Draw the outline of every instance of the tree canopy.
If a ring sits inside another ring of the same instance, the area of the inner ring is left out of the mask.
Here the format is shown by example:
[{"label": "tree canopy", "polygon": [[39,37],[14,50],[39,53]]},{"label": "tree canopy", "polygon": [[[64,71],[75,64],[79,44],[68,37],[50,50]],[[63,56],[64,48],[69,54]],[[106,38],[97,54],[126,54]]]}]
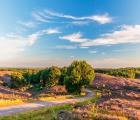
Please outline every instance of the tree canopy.
[{"label": "tree canopy", "polygon": [[95,76],[94,71],[94,70],[91,65],[90,65],[85,61],[74,61],[67,69],[67,76],[65,78],[65,82],[66,88],[68,91],[69,92],[81,92],[81,88],[84,87],[85,87],[91,83],[92,83],[92,80],[93,82]]}]

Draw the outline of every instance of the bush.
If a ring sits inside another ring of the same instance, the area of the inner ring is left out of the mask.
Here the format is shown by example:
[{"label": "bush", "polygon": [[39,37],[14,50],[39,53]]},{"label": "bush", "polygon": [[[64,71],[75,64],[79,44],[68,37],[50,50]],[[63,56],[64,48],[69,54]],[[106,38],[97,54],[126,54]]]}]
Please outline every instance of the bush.
[{"label": "bush", "polygon": [[32,85],[39,84],[40,84],[40,81],[41,71],[36,71],[28,70],[27,72],[23,73],[23,75],[26,80],[28,84],[34,84]]},{"label": "bush", "polygon": [[51,67],[48,69],[43,71],[41,75],[42,83],[44,87],[51,87],[57,85],[60,78],[61,72],[59,68],[57,67],[53,67],[55,66]]},{"label": "bush", "polygon": [[135,76],[136,79],[140,79],[140,71],[137,70]]},{"label": "bush", "polygon": [[59,85],[64,85],[65,78],[67,74],[67,67],[63,67],[61,70],[61,75],[59,81]]},{"label": "bush", "polygon": [[26,84],[26,82],[22,74],[23,73],[17,72],[13,72],[11,75],[10,87],[13,88],[21,88],[25,86]]},{"label": "bush", "polygon": [[67,74],[65,78],[65,85],[68,92],[73,93],[80,93],[82,88],[85,87],[91,83],[92,83],[92,80],[93,82],[95,76],[94,71],[94,70],[91,65],[90,65],[85,61],[74,61],[68,68],[67,70]]},{"label": "bush", "polygon": [[115,76],[120,77],[131,78],[135,78],[135,76],[136,70],[132,68],[121,68],[117,69],[96,69],[95,72],[100,73],[102,73]]}]

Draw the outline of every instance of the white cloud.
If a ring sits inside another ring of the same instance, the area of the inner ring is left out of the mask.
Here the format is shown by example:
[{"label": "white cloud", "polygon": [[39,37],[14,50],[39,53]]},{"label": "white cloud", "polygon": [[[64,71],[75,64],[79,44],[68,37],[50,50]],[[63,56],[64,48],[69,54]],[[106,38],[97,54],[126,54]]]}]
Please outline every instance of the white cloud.
[{"label": "white cloud", "polygon": [[94,54],[98,53],[97,52],[96,50],[90,50],[89,53]]},{"label": "white cloud", "polygon": [[13,35],[8,35],[4,37],[0,37],[0,60],[5,60],[16,56],[17,54],[18,53],[24,51],[25,47],[27,46],[28,42],[29,41],[25,40],[29,38],[25,38],[21,36]]},{"label": "white cloud", "polygon": [[58,38],[60,39],[69,40],[67,41],[74,42],[80,42],[78,43],[85,42],[87,40],[82,38],[83,35],[79,32],[77,33],[75,33],[68,35],[60,37]]},{"label": "white cloud", "polygon": [[140,43],[140,25],[124,25],[122,26],[121,26],[120,30],[117,30],[111,33],[107,33],[102,35],[101,37],[93,39],[85,38],[83,36],[80,32],[75,33],[68,35],[64,36],[60,36],[59,39],[62,39],[67,40],[71,42],[75,42],[80,43],[80,47],[82,48],[83,47],[98,46],[102,45],[106,45],[108,46],[118,44],[131,44]]},{"label": "white cloud", "polygon": [[[68,15],[61,13],[56,12],[48,10],[43,10],[45,11],[37,12],[33,12],[32,15],[35,19],[36,20],[42,22],[56,22],[57,19],[55,18],[62,18],[72,20],[71,24],[76,25],[85,25],[89,23],[90,22],[97,22],[101,24],[105,24],[110,23],[113,21],[113,18],[108,15],[109,14],[97,15],[82,16],[80,17],[78,16]],[[62,22],[61,22],[59,23],[64,23]],[[51,20],[56,20],[54,21]]]},{"label": "white cloud", "polygon": [[80,48],[84,49],[88,49],[90,47],[80,46]]},{"label": "white cloud", "polygon": [[51,33],[49,28],[49,31],[47,28],[46,30],[42,30],[32,34],[25,36],[23,36],[15,34],[11,34],[3,36],[0,36],[0,60],[6,60],[4,59],[14,58],[18,53],[23,52],[26,48],[27,47],[31,46],[32,45],[42,36],[46,34],[55,34],[57,32],[58,34],[58,31],[52,32]]},{"label": "white cloud", "polygon": [[77,47],[78,46],[66,45],[62,45],[60,46],[56,46],[56,48],[61,49],[76,49]]},{"label": "white cloud", "polygon": [[32,28],[36,26],[36,25],[37,24],[32,21],[25,22],[19,21],[19,25],[20,24],[25,27],[30,28]]},{"label": "white cloud", "polygon": [[87,21],[74,21],[70,23],[73,25],[82,26],[84,25],[87,25],[91,22]]},{"label": "white cloud", "polygon": [[89,20],[92,20],[100,23],[101,24],[111,23],[112,22],[112,18],[107,14],[103,15],[97,15],[93,16],[95,15],[87,17]]},{"label": "white cloud", "polygon": [[32,44],[41,36],[47,34],[53,34],[62,33],[56,28],[50,28],[48,29],[42,30],[33,34],[32,34],[28,36],[29,38],[29,43]]},{"label": "white cloud", "polygon": [[45,10],[45,12],[49,15],[54,17],[58,17],[63,18],[70,19],[78,21],[82,21],[83,19],[83,21],[88,20],[100,23],[101,24],[111,23],[112,22],[112,18],[107,14],[101,15],[96,15],[84,16],[80,17],[69,15],[64,14],[56,12],[51,11],[49,10]]},{"label": "white cloud", "polygon": [[110,45],[121,44],[125,44],[132,43],[130,44],[136,43],[140,43],[140,25],[125,25],[123,26],[122,26],[120,30],[114,31],[115,32],[105,34],[98,38],[94,39],[80,38],[82,39],[86,41],[87,42],[83,42],[82,41],[81,46],[91,46],[106,45]]},{"label": "white cloud", "polygon": [[[49,20],[44,17],[43,17],[39,14],[34,12],[33,14],[32,12],[32,15],[35,19],[36,20],[40,22],[46,22],[44,23],[48,22],[47,23],[51,21]],[[43,13],[42,12],[42,14],[43,14]]]},{"label": "white cloud", "polygon": [[55,28],[52,29],[52,28],[45,30],[47,34],[54,34],[61,33],[59,29]]}]

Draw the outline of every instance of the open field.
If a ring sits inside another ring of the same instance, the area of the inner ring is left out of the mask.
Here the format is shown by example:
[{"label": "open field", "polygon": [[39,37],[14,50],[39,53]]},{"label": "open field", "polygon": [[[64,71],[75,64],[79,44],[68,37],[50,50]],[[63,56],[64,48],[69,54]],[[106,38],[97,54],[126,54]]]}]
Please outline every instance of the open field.
[{"label": "open field", "polygon": [[140,120],[140,12],[140,0],[58,0],[0,0],[0,120]]},{"label": "open field", "polygon": [[[63,111],[64,113],[62,114],[67,114],[71,116],[72,117],[73,115],[78,117],[81,120],[88,120],[92,118],[93,118],[96,120],[139,120],[140,116],[140,81],[136,79],[131,79],[119,77],[113,77],[108,75],[102,74],[96,74],[96,76],[93,85],[94,91],[98,91],[97,94],[97,96],[101,96],[100,98],[96,99],[96,103],[94,100],[90,101],[89,100],[78,103],[74,103],[76,104],[73,106],[70,105],[66,110],[69,109],[71,112],[67,112],[62,109],[57,110],[54,114],[56,115],[49,114],[51,117],[55,116],[56,118],[57,114],[58,113],[62,113],[59,111]],[[43,114],[41,118],[39,114],[36,117],[37,120],[42,119],[40,120],[45,120],[45,116],[47,115],[42,113],[44,111],[45,110],[46,111],[50,108],[44,109],[46,108],[42,109],[31,112],[28,112],[20,114],[13,115],[13,119],[15,116],[17,119],[18,120],[20,117],[21,116],[26,118],[30,113],[31,119],[35,118],[33,116],[34,113],[39,112],[41,113]],[[10,116],[5,117],[1,117],[3,120],[7,118],[9,120],[10,120]],[[87,116],[83,116],[86,114],[87,114]],[[59,106],[64,107],[63,105],[61,106],[61,105]],[[65,120],[67,119],[63,119],[61,120]],[[76,106],[78,107],[73,107]]]},{"label": "open field", "polygon": [[98,102],[99,109],[102,109],[103,111],[102,115],[103,114],[106,114],[111,116],[112,115],[124,116],[129,119],[133,119],[138,120],[140,119],[140,80],[136,79],[130,79],[119,77],[113,77],[108,75],[96,74],[96,76],[93,87],[102,90],[102,98]]},{"label": "open field", "polygon": [[85,105],[76,109],[72,111],[72,113],[77,115],[75,116],[78,116],[79,120],[87,120],[91,119],[100,120],[140,120],[140,80],[136,79],[131,79],[119,77],[114,77],[109,75],[101,74],[96,74],[96,76],[93,84],[93,88],[100,91],[101,93],[101,98],[95,103],[97,104],[91,104]]}]

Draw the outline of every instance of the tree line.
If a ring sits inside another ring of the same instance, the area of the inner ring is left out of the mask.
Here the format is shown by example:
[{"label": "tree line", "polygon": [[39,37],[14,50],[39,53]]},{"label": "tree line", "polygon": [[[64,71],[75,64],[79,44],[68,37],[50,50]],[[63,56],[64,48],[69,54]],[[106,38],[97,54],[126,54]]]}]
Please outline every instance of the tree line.
[{"label": "tree line", "polygon": [[91,84],[94,79],[95,74],[94,71],[93,67],[90,65],[85,61],[73,61],[71,65],[67,67],[62,67],[62,68],[55,66],[50,67],[45,69],[29,69],[18,71],[14,71],[11,75],[11,81],[9,85],[9,87],[19,89],[24,88],[28,89],[33,88],[35,88],[39,90],[46,88],[50,88],[57,85],[61,85],[65,86],[67,91],[70,93],[80,93],[82,88],[84,87],[84,88],[90,84]]},{"label": "tree line", "polygon": [[95,69],[95,72],[100,73],[102,73],[115,76],[119,77],[132,78],[140,78],[140,69],[138,68],[119,68],[117,69]]}]

